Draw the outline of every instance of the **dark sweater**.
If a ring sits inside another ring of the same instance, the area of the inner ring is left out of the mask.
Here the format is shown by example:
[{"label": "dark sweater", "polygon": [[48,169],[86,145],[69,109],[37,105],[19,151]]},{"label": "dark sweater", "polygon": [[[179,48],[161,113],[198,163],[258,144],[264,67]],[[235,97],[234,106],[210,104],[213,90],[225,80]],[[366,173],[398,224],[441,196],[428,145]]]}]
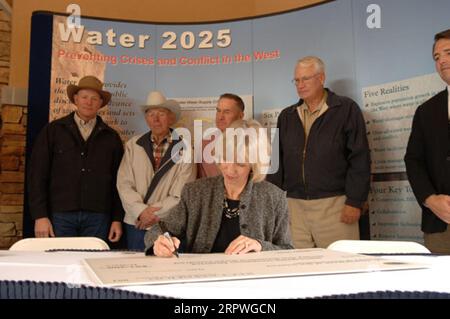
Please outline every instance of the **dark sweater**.
[{"label": "dark sweater", "polygon": [[[179,204],[171,209],[166,217],[162,219],[167,229],[173,236],[185,239],[185,253],[210,253],[212,249],[221,225],[223,200],[225,191],[222,175],[215,177],[203,178],[188,184],[184,187]],[[287,204],[285,193],[277,187],[265,181],[254,183],[249,181],[240,197],[240,211],[239,220],[240,234],[258,240],[261,244],[262,250],[293,249],[291,241],[289,226]],[[148,253],[153,253],[153,243],[162,232],[161,227],[157,224],[146,233],[145,242]]]}]

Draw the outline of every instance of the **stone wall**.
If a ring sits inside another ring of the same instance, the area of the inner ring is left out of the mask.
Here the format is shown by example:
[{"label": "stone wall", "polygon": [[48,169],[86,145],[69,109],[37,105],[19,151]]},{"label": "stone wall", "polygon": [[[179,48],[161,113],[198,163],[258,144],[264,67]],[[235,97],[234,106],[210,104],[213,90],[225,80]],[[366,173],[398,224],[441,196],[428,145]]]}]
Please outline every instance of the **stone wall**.
[{"label": "stone wall", "polygon": [[[13,243],[21,238],[23,230],[22,224],[23,208],[24,178],[24,161],[25,145],[26,117],[27,109],[21,106],[5,105],[1,105],[0,140],[0,220],[0,249],[7,249]],[[0,95],[1,93],[1,87],[9,85],[10,59],[11,29],[10,17],[0,10]]]}]

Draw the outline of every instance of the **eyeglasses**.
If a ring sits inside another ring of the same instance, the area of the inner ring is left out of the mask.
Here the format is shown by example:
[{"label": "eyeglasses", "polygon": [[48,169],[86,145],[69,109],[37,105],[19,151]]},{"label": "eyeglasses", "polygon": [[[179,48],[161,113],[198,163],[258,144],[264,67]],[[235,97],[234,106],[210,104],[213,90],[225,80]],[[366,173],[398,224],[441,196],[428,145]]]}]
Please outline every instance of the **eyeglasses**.
[{"label": "eyeglasses", "polygon": [[311,80],[315,77],[321,73],[316,73],[316,74],[309,76],[307,76],[299,78],[295,78],[290,81],[295,85],[299,85],[301,83],[307,82]]}]

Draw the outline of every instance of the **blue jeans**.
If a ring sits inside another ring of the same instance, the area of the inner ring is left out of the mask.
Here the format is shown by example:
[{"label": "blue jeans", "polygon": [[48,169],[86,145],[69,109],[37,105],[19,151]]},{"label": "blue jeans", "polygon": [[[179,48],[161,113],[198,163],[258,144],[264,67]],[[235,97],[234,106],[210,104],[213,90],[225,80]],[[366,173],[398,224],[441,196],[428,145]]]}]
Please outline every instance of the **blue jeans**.
[{"label": "blue jeans", "polygon": [[144,238],[146,231],[147,230],[143,230],[137,229],[134,225],[130,225],[126,223],[124,223],[125,232],[126,236],[128,249],[133,250],[144,251],[145,249]]},{"label": "blue jeans", "polygon": [[97,237],[105,241],[107,241],[110,225],[110,217],[108,214],[85,211],[76,211],[74,212],[61,212],[53,213],[51,219],[54,232],[56,237]]}]

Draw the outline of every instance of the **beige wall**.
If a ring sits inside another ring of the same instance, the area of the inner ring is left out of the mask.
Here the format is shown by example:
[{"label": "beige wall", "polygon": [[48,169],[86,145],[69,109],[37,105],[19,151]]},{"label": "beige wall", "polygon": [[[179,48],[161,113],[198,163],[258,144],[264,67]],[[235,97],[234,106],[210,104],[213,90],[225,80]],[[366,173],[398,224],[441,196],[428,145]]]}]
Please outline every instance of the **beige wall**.
[{"label": "beige wall", "polygon": [[287,11],[329,1],[325,0],[165,0],[83,0],[40,0],[36,1],[24,0],[14,0],[13,4],[10,85],[16,87],[28,87],[29,49],[31,16],[33,11],[65,12],[67,5],[71,3],[76,3],[81,6],[82,15],[118,19],[155,22],[211,22],[252,17]]}]

